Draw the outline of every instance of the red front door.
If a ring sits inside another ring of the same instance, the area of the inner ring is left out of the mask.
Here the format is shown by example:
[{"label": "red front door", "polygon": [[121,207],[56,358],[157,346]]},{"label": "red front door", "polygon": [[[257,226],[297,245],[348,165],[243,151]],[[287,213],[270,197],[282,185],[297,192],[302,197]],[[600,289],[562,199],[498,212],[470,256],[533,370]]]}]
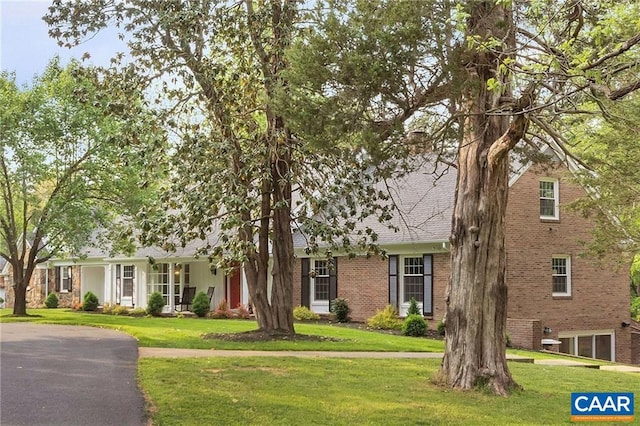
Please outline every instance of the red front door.
[{"label": "red front door", "polygon": [[233,309],[237,308],[240,303],[240,268],[235,268],[231,274],[228,279],[228,296],[229,308]]}]

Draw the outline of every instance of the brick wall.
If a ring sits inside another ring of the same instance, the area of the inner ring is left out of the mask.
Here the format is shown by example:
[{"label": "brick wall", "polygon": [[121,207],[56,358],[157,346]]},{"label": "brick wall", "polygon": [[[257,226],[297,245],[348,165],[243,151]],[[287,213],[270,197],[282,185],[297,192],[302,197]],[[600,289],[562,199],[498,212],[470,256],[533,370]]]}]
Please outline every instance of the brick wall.
[{"label": "brick wall", "polygon": [[[388,260],[377,257],[368,258],[362,257],[351,258],[339,257],[338,262],[337,292],[339,297],[347,299],[351,310],[351,318],[355,321],[364,321],[375,314],[377,310],[382,309],[389,303],[388,280]],[[429,327],[435,328],[438,320],[444,316],[444,298],[449,272],[449,253],[444,253],[433,254],[433,286],[434,310],[433,321],[429,321]],[[293,297],[295,306],[300,305],[301,301],[301,260],[296,258],[294,266],[294,284]]]},{"label": "brick wall", "polygon": [[[549,327],[553,331],[546,337],[558,339],[558,332],[614,330],[617,349],[616,360],[623,362],[630,362],[630,335],[621,326],[622,321],[629,321],[628,265],[616,265],[601,263],[595,259],[583,257],[583,241],[589,240],[591,226],[588,220],[568,210],[567,204],[586,194],[582,189],[572,184],[566,170],[553,168],[546,170],[532,169],[523,175],[511,188],[507,214],[507,254],[509,299],[508,314],[510,318],[539,318],[542,327]],[[539,180],[541,176],[559,178],[560,216],[558,221],[540,220],[539,215]],[[572,292],[570,297],[553,297],[551,279],[551,255],[570,255]]]},{"label": "brick wall", "polygon": [[542,349],[541,341],[542,337],[542,328],[540,320],[534,319],[527,319],[507,318],[507,331],[513,347],[517,347],[538,350]]}]

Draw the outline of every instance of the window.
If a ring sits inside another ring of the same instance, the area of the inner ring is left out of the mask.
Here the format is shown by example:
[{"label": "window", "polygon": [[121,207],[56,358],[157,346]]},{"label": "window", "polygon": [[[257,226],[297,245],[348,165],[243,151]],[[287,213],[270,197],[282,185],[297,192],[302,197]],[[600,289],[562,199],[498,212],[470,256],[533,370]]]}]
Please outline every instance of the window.
[{"label": "window", "polygon": [[133,288],[135,268],[133,265],[124,265],[123,268],[122,294],[122,297],[133,297]]},{"label": "window", "polygon": [[179,301],[182,293],[181,286],[189,286],[190,282],[190,264],[175,264],[174,269],[174,295],[176,302]]},{"label": "window", "polygon": [[329,301],[329,285],[330,277],[328,261],[326,260],[315,260],[315,273],[314,282],[313,299],[316,301]]},{"label": "window", "polygon": [[403,259],[404,266],[403,269],[403,303],[409,303],[412,297],[420,304],[424,298],[424,271],[423,256],[418,257],[407,257]]},{"label": "window", "polygon": [[169,263],[160,263],[153,266],[149,274],[149,279],[147,289],[149,295],[154,292],[158,292],[161,293],[165,301],[165,304],[168,304],[169,290]]},{"label": "window", "polygon": [[60,292],[68,292],[72,290],[72,279],[71,266],[64,266],[60,268]]},{"label": "window", "polygon": [[591,358],[611,361],[615,361],[614,340],[614,335],[612,331],[593,331],[591,332],[579,332],[570,334],[566,333],[560,333],[559,337],[560,343],[559,352]]},{"label": "window", "polygon": [[559,211],[558,204],[559,198],[558,183],[558,179],[544,179],[539,182],[540,212],[540,219],[559,219]]},{"label": "window", "polygon": [[552,259],[552,292],[554,296],[571,296],[571,271],[570,256],[554,256]]}]

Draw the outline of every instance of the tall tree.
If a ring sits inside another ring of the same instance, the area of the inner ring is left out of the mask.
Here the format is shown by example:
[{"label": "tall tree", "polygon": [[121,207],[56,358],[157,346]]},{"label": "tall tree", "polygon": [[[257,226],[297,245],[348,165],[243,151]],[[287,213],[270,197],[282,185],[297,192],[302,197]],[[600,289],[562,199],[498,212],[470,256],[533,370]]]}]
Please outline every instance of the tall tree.
[{"label": "tall tree", "polygon": [[[14,315],[26,315],[26,290],[36,267],[55,256],[78,255],[80,248],[100,237],[92,233],[99,228],[109,228],[116,214],[132,214],[144,197],[138,186],[145,155],[136,145],[126,145],[130,137],[139,138],[142,143],[162,139],[161,134],[144,125],[149,121],[140,113],[137,128],[126,127],[113,111],[124,107],[122,100],[113,95],[106,96],[99,91],[92,72],[72,63],[65,69],[61,68],[57,60],[53,60],[42,75],[36,78],[32,87],[17,88],[13,76],[6,73],[0,74],[0,183],[0,255],[11,265],[15,295]],[[132,109],[137,105],[129,104]]]},{"label": "tall tree", "polygon": [[[175,206],[186,212],[169,233],[204,238],[217,222],[223,233],[217,254],[234,253],[247,272],[250,295],[259,310],[260,327],[291,332],[291,222],[294,181],[309,200],[300,208],[321,206],[348,221],[351,215],[370,210],[367,205],[353,205],[359,198],[332,204],[314,203],[314,186],[300,176],[325,177],[331,187],[344,188],[340,166],[323,175],[326,165],[349,165],[368,178],[354,157],[387,160],[395,141],[402,141],[407,129],[429,148],[457,146],[458,177],[451,237],[451,275],[447,297],[447,341],[441,376],[453,387],[465,389],[482,384],[505,396],[515,385],[505,362],[505,342],[507,287],[505,280],[505,212],[508,196],[509,155],[521,139],[536,150],[546,141],[561,151],[566,144],[561,130],[562,116],[581,112],[577,106],[587,97],[621,100],[640,86],[637,73],[639,35],[635,18],[640,6],[634,1],[444,1],[426,0],[418,2],[337,0],[304,3],[312,8],[302,21],[297,1],[246,1],[242,3],[161,1],[97,2],[89,7],[83,2],[54,2],[48,22],[58,24],[50,33],[71,42],[114,21],[129,31],[138,74],[150,71],[177,78],[190,93],[176,89],[174,80],[164,81],[168,92],[177,95],[178,106],[193,106],[191,92],[199,96],[203,121],[195,114],[180,120],[183,144],[178,157],[185,165],[198,164],[194,159],[211,158],[188,170],[194,179],[181,181],[186,189]],[[307,221],[305,231],[317,231],[320,239],[330,242],[340,234],[349,246],[348,235]],[[273,240],[274,282],[270,299],[267,295],[267,248]],[[213,178],[224,191],[206,182]],[[310,173],[303,173],[308,165],[316,166]],[[316,247],[318,239],[311,239],[310,248]]]},{"label": "tall tree", "polygon": [[[358,216],[369,214],[373,209],[350,214],[356,207],[355,198],[375,200],[376,194],[354,185],[344,191],[344,182],[358,182],[366,168],[364,160],[355,156],[350,146],[306,141],[298,136],[284,116],[281,103],[291,92],[286,71],[290,65],[286,54],[291,42],[301,35],[300,1],[292,0],[270,1],[139,1],[121,2],[54,1],[46,20],[52,25],[51,35],[70,45],[104,26],[114,25],[124,29],[132,60],[120,67],[125,78],[149,86],[148,96],[157,95],[157,109],[175,136],[171,178],[156,206],[142,211],[139,216],[143,243],[171,249],[196,241],[199,254],[209,257],[216,267],[229,269],[242,263],[247,280],[249,295],[260,329],[272,333],[293,333],[293,233],[296,217],[308,223],[306,231],[323,235],[341,246],[365,246],[375,236],[363,229],[357,240],[341,239]],[[336,207],[328,224],[306,219],[331,204],[331,197],[345,202]]]},{"label": "tall tree", "polygon": [[[451,387],[465,389],[485,385],[499,395],[507,395],[515,385],[505,361],[505,337],[507,305],[505,226],[510,156],[516,149],[535,152],[547,143],[566,157],[572,157],[563,132],[564,117],[586,112],[577,107],[588,97],[603,107],[603,100],[620,101],[640,87],[638,68],[640,34],[635,19],[640,5],[632,1],[532,1],[403,2],[383,1],[353,2],[336,0],[315,12],[316,22],[307,41],[298,43],[306,56],[296,72],[303,83],[294,99],[320,107],[336,104],[338,121],[346,114],[366,134],[388,135],[410,129],[427,148],[456,146],[457,185],[451,235],[451,274],[447,292],[446,350],[440,375]],[[319,101],[316,88],[325,88]],[[411,42],[410,33],[423,39]]]}]

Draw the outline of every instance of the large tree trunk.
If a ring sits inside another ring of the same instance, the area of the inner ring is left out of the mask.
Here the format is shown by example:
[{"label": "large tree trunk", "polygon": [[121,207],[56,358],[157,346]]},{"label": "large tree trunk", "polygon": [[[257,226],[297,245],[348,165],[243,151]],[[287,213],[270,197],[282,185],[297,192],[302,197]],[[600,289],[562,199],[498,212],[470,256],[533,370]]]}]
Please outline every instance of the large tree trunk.
[{"label": "large tree trunk", "polygon": [[14,302],[13,315],[19,316],[23,316],[27,315],[26,308],[26,297],[27,283],[31,280],[27,279],[26,281],[24,277],[14,271],[13,281],[14,297]]},{"label": "large tree trunk", "polygon": [[[507,297],[505,235],[505,218],[508,196],[509,152],[523,135],[527,122],[523,115],[518,116],[509,127],[508,115],[486,114],[499,106],[501,96],[508,95],[510,90],[508,82],[496,73],[501,57],[494,52],[480,51],[473,52],[468,68],[468,82],[464,97],[463,110],[465,116],[462,141],[459,148],[457,186],[452,220],[451,249],[451,273],[447,293],[447,307],[445,316],[446,346],[441,372],[445,381],[453,388],[468,389],[478,386],[486,386],[498,395],[507,395],[511,389],[517,386],[511,376],[506,363],[506,341]],[[488,41],[491,36],[504,41],[503,51],[507,51],[513,37],[511,11],[492,2],[472,2],[468,30],[469,34]],[[504,89],[498,93],[487,91],[487,80],[493,78],[504,83]]]}]

